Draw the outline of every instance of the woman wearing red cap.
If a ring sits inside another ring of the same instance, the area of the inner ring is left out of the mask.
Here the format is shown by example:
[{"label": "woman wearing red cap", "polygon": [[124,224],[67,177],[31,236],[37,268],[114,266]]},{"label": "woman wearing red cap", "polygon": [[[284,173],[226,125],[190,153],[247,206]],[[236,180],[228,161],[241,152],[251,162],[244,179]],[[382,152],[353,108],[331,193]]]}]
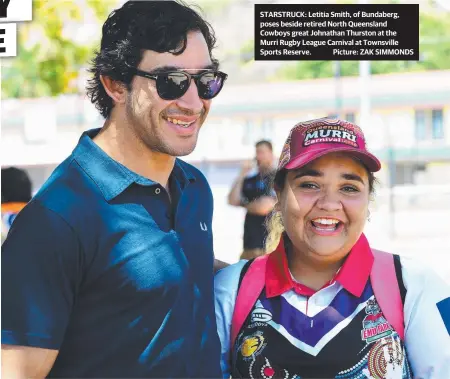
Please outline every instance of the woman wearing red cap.
[{"label": "woman wearing red cap", "polygon": [[374,173],[381,169],[379,160],[367,151],[363,133],[359,127],[346,121],[331,119],[319,119],[297,124],[291,131],[282,152],[275,180],[278,202],[269,223],[268,246],[274,246],[272,253],[251,261],[241,261],[222,270],[216,275],[215,282],[217,324],[222,345],[222,368],[224,377],[259,378],[391,378],[434,378],[439,379],[450,378],[450,287],[433,272],[407,259],[372,249],[363,233],[375,180]]}]

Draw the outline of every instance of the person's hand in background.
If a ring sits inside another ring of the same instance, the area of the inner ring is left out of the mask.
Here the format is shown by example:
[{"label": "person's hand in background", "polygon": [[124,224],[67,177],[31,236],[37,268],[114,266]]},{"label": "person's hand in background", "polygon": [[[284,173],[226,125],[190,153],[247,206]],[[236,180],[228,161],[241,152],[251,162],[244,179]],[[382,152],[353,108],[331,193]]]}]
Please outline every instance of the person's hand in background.
[{"label": "person's hand in background", "polygon": [[244,177],[255,167],[255,163],[254,160],[246,160],[248,161],[244,161],[241,167],[240,177]]}]

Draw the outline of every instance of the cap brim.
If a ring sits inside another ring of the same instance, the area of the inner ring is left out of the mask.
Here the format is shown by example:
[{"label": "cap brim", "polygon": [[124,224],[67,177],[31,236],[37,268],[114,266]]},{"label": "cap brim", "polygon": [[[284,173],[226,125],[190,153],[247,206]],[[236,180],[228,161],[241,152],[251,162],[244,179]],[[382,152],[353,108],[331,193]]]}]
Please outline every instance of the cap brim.
[{"label": "cap brim", "polygon": [[311,150],[306,153],[294,158],[283,167],[288,170],[300,168],[306,165],[316,159],[330,153],[336,152],[340,152],[347,153],[361,160],[364,165],[372,172],[378,172],[381,168],[381,164],[379,160],[373,155],[367,152],[357,149],[350,147],[343,147],[326,148],[322,148]]}]

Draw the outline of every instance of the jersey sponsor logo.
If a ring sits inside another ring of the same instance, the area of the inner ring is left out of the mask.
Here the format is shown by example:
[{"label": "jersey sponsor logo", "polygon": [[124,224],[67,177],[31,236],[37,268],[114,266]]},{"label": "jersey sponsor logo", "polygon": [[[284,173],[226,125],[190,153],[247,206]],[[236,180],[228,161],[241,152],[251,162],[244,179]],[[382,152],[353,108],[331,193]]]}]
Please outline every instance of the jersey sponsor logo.
[{"label": "jersey sponsor logo", "polygon": [[253,311],[251,315],[251,323],[259,322],[260,323],[266,323],[272,320],[272,313],[266,309],[257,307]]},{"label": "jersey sponsor logo", "polygon": [[262,332],[259,331],[245,338],[242,343],[239,349],[243,358],[246,359],[254,357],[260,354],[267,344],[265,343],[265,339]]},{"label": "jersey sponsor logo", "polygon": [[379,306],[375,298],[373,298],[367,301],[365,311],[367,315],[366,315],[363,321],[363,329],[361,332],[361,338],[368,343],[370,343],[374,341],[392,334],[393,330],[391,326],[387,321],[383,315]]},{"label": "jersey sponsor logo", "polygon": [[449,335],[450,335],[450,297],[441,301],[436,304],[441,317]]}]

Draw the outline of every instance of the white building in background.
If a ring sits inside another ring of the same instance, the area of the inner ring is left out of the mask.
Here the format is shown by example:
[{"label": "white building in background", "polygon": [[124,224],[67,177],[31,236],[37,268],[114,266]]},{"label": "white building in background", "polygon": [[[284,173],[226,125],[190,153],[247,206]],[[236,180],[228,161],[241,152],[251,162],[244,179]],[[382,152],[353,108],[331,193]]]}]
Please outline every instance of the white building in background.
[{"label": "white building in background", "polygon": [[[371,109],[370,124],[360,125],[365,131],[370,149],[382,160],[383,168],[378,177],[382,185],[371,205],[371,222],[367,223],[365,232],[376,248],[417,257],[434,266],[445,277],[450,278],[450,270],[441,263],[448,260],[450,241],[448,230],[448,217],[450,210],[450,70],[446,71],[376,76],[371,77],[369,90]],[[242,248],[242,234],[245,212],[241,208],[227,206],[227,193],[238,172],[240,161],[254,156],[254,142],[262,138],[271,139],[278,154],[291,127],[301,120],[334,115],[339,111],[341,117],[359,123],[360,95],[358,78],[342,78],[338,87],[335,79],[239,86],[227,84],[223,91],[213,102],[212,110],[202,130],[196,150],[186,159],[198,165],[208,178],[214,194],[215,217],[213,222],[215,257],[231,263],[237,260]],[[57,165],[71,153],[83,131],[101,126],[103,121],[89,101],[81,96],[62,96],[52,99],[2,100],[1,166],[15,165],[25,168],[32,178],[36,190],[41,186]],[[390,171],[395,178],[396,186],[391,190],[388,185]],[[337,98],[335,93],[341,93],[342,98]]]},{"label": "white building in background", "polygon": [[[278,154],[291,127],[301,120],[337,115],[350,121],[359,122],[360,97],[358,77],[341,78],[338,92],[336,79],[326,79],[290,82],[267,83],[241,86],[226,85],[220,95],[214,100],[210,114],[201,132],[197,148],[186,160],[201,164],[207,173],[236,166],[238,161],[252,157],[255,143],[259,138],[271,139]],[[395,175],[395,184],[450,184],[450,75],[450,71],[434,71],[430,72],[397,74],[372,76],[369,89],[371,109],[370,125],[360,125],[365,132],[370,149],[383,160],[383,169],[380,176],[382,184],[387,184],[390,171]],[[19,166],[27,169],[37,188],[41,185],[59,162],[69,155],[84,130],[102,126],[103,121],[89,101],[81,96],[72,95],[41,99],[16,99],[2,100],[2,129],[1,166]]]}]

